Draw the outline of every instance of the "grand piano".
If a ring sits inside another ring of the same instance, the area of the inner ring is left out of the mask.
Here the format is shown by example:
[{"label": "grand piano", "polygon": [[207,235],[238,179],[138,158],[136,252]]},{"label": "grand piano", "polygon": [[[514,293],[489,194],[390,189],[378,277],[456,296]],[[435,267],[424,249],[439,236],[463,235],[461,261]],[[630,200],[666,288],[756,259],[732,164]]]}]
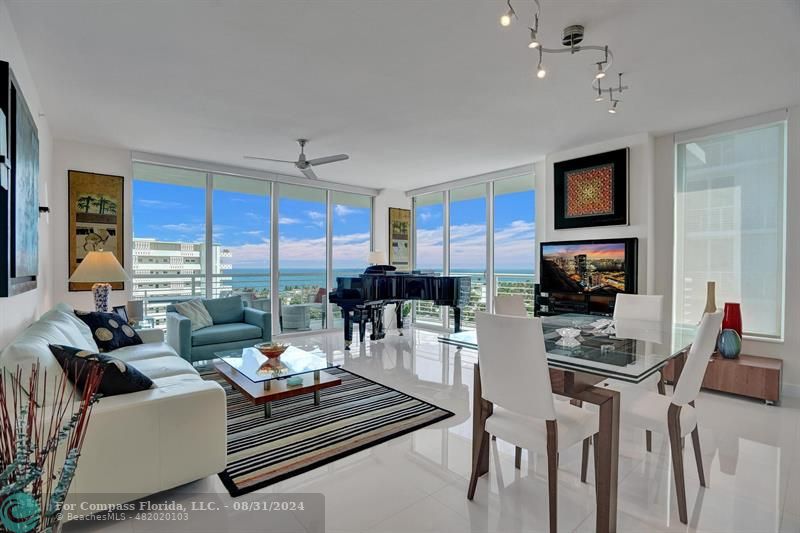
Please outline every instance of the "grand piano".
[{"label": "grand piano", "polygon": [[336,277],[336,289],[330,292],[329,301],[341,307],[344,325],[345,349],[349,349],[352,339],[353,322],[358,323],[360,340],[364,340],[367,321],[372,323],[371,340],[378,340],[385,337],[383,322],[383,312],[386,304],[396,304],[397,325],[402,331],[402,302],[409,300],[431,301],[437,305],[452,307],[456,332],[461,331],[461,308],[468,303],[470,296],[470,284],[471,280],[469,276],[449,276],[401,273],[389,271],[381,272],[367,272],[356,277]]}]

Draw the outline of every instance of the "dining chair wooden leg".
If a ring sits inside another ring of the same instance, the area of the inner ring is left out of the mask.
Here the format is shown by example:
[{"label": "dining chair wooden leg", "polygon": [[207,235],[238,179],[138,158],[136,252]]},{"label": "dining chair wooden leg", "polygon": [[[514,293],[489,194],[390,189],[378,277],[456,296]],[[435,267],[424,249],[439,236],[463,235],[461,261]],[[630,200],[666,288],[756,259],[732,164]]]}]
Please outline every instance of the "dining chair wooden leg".
[{"label": "dining chair wooden leg", "polygon": [[582,447],[581,475],[581,482],[586,483],[588,464],[589,448],[590,446],[589,441],[591,437],[588,437],[583,440]]},{"label": "dining chair wooden leg", "polygon": [[558,449],[557,426],[557,421],[553,420],[546,421],[547,439],[548,473],[548,483],[549,491],[548,496],[550,533],[557,533],[557,476],[558,468],[557,463]]},{"label": "dining chair wooden leg", "polygon": [[485,430],[485,423],[487,418],[492,414],[493,408],[492,403],[483,399],[480,378],[480,371],[479,366],[476,362],[474,366],[473,393],[473,417],[472,450],[473,454],[472,461],[472,470],[468,490],[468,499],[473,499],[479,477],[488,472],[489,466],[489,450],[490,436]]},{"label": "dining chair wooden leg", "polygon": [[651,453],[652,449],[652,433],[650,430],[646,430],[645,437],[646,435],[646,451]]},{"label": "dining chair wooden leg", "polygon": [[671,403],[668,410],[668,429],[671,448],[671,454],[676,491],[676,495],[678,502],[678,508],[680,521],[684,524],[688,524],[688,517],[686,501],[684,468],[683,461],[682,444],[683,440],[681,436],[680,421],[680,415],[681,407]]},{"label": "dining chair wooden leg", "polygon": [[699,478],[701,486],[706,487],[706,482],[704,474],[700,444],[698,425],[697,427],[696,425],[691,434],[694,451],[695,459]]},{"label": "dining chair wooden leg", "polygon": [[515,448],[515,466],[516,470],[521,468],[522,448],[518,446],[516,447]]}]

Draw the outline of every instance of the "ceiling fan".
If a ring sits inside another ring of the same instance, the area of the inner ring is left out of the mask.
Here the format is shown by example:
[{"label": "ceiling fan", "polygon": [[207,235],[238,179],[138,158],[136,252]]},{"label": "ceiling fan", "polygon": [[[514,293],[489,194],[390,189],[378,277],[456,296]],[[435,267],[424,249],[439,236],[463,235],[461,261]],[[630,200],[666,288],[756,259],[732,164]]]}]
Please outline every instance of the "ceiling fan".
[{"label": "ceiling fan", "polygon": [[311,167],[340,161],[349,160],[348,154],[340,154],[312,159],[307,159],[304,153],[304,148],[308,141],[307,139],[296,139],[300,146],[300,152],[297,161],[293,161],[252,156],[244,156],[245,159],[249,159],[276,162],[294,164],[308,179],[318,179]]}]

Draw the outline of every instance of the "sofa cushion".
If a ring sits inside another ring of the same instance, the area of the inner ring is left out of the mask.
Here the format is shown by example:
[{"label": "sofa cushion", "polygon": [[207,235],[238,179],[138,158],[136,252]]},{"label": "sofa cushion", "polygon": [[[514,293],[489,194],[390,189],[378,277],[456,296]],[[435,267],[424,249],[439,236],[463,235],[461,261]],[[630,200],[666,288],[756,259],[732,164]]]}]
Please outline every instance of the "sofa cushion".
[{"label": "sofa cushion", "polygon": [[101,365],[104,370],[98,392],[104,396],[111,396],[147,390],[153,386],[152,380],[131,365],[108,355],[96,353],[78,348],[58,345],[50,345],[49,349],[59,362],[66,373],[68,378],[78,389],[82,390],[88,373],[88,365],[97,364]]},{"label": "sofa cushion", "polygon": [[175,311],[189,319],[191,322],[191,331],[195,331],[210,326],[214,324],[212,317],[200,299],[200,298],[174,304]]},{"label": "sofa cushion", "polygon": [[64,334],[69,340],[67,344],[76,347],[97,352],[99,349],[88,326],[75,315],[71,309],[64,310],[58,306],[46,312],[40,317],[37,323],[46,323],[52,325]]},{"label": "sofa cushion", "polygon": [[198,374],[197,370],[187,361],[180,357],[174,355],[162,357],[140,360],[133,363],[137,370],[153,380],[159,378],[185,374],[194,375]]},{"label": "sofa cushion", "polygon": [[248,340],[252,339],[254,342],[261,339],[262,331],[260,327],[243,323],[231,323],[211,326],[197,331],[192,334],[192,346],[200,346]]},{"label": "sofa cushion", "polygon": [[215,325],[222,324],[239,323],[243,322],[244,311],[241,296],[237,295],[229,297],[214,299],[202,300]]},{"label": "sofa cushion", "polygon": [[88,325],[76,316],[73,307],[68,304],[61,302],[56,305],[53,309],[67,314],[73,321],[80,332],[90,345],[94,347],[93,350],[98,351],[99,349],[96,345],[92,332]]},{"label": "sofa cushion", "polygon": [[128,346],[114,350],[107,354],[125,361],[139,361],[147,359],[158,358],[169,356],[176,356],[178,355],[172,347],[166,343],[162,342],[156,343],[145,343],[140,345]]},{"label": "sofa cushion", "polygon": [[75,313],[77,317],[87,324],[92,331],[95,340],[101,352],[108,352],[121,347],[142,344],[142,340],[132,327],[125,323],[119,315],[115,313],[99,312],[88,312],[75,310]]}]

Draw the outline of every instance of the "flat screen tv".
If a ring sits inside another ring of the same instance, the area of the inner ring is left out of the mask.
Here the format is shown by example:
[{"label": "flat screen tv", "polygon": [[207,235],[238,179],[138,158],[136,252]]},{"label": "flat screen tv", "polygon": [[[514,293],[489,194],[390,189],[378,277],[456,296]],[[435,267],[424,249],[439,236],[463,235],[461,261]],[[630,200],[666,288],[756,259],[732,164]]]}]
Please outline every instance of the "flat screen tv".
[{"label": "flat screen tv", "polygon": [[637,293],[637,255],[638,239],[634,238],[551,242],[541,243],[540,256],[540,286],[542,292],[555,293],[581,294],[591,296],[613,296],[621,292],[630,293]]}]

